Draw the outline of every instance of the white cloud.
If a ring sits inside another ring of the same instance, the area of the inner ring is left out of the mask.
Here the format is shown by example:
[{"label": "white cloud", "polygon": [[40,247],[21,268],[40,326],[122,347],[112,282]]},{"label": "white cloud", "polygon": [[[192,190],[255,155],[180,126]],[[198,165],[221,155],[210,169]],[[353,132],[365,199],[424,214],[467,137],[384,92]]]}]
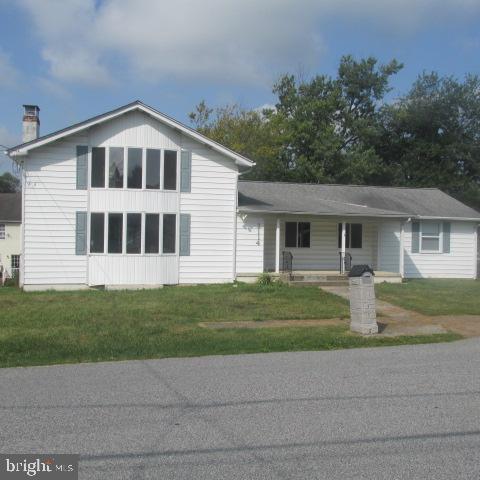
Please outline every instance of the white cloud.
[{"label": "white cloud", "polygon": [[351,21],[360,28],[366,28],[373,23],[378,27],[393,32],[409,34],[427,24],[458,19],[468,19],[480,12],[479,0],[325,0],[205,0],[201,1],[181,0],[174,2],[162,0],[41,0],[20,0],[30,15],[42,45],[42,55],[50,67],[51,75],[61,81],[76,82],[96,85],[109,83],[125,68],[130,76],[154,82],[167,77],[184,81],[202,80],[244,83],[270,83],[272,76],[300,65],[308,69],[317,62],[326,47],[321,34],[322,26],[339,18]]},{"label": "white cloud", "polygon": [[0,87],[10,87],[15,85],[17,80],[19,76],[17,71],[15,67],[11,63],[9,55],[0,48]]}]

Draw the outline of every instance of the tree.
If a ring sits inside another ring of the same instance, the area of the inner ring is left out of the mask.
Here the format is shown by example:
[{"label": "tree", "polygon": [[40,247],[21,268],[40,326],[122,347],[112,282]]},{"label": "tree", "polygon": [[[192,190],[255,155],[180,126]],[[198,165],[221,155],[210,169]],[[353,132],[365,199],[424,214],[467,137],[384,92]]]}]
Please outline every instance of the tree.
[{"label": "tree", "polygon": [[20,190],[20,180],[16,177],[8,172],[6,172],[2,175],[0,175],[0,193],[12,193],[16,192]]},{"label": "tree", "polygon": [[451,77],[441,77],[436,73],[424,73],[417,78],[409,92],[397,102],[384,107],[382,113],[383,135],[377,152],[396,173],[393,184],[422,187],[438,187],[474,206],[480,207],[480,78],[469,74],[462,83]]},{"label": "tree", "polygon": [[283,76],[274,87],[274,91],[277,95],[276,114],[284,119],[278,123],[286,126],[287,140],[282,152],[284,162],[290,166],[296,179],[309,182],[364,183],[385,183],[390,175],[372,146],[380,131],[378,112],[385,95],[389,90],[389,78],[403,67],[395,59],[386,65],[377,66],[377,60],[371,57],[357,62],[350,56],[345,56],[341,60],[336,78],[320,75],[307,82],[298,83],[292,75]]},{"label": "tree", "polygon": [[239,105],[229,105],[215,109],[209,108],[203,100],[189,116],[191,121],[199,132],[256,162],[255,168],[245,174],[245,178],[256,179],[266,179],[279,180],[285,177],[286,166],[282,164],[280,152],[283,145],[281,131],[276,124],[277,119],[270,110],[259,111],[242,109]]}]

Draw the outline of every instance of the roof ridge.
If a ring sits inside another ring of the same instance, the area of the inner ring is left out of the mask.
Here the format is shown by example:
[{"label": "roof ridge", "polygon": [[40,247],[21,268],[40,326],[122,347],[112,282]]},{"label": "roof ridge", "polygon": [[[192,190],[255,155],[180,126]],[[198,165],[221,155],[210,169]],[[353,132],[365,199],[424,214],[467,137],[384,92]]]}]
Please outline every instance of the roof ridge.
[{"label": "roof ridge", "polygon": [[418,187],[396,186],[367,185],[355,184],[316,183],[310,182],[291,182],[277,181],[255,180],[239,180],[239,183],[264,183],[275,184],[294,185],[317,186],[337,186],[341,187],[372,188],[401,189],[412,190],[438,190],[443,192],[440,188],[436,187]]}]

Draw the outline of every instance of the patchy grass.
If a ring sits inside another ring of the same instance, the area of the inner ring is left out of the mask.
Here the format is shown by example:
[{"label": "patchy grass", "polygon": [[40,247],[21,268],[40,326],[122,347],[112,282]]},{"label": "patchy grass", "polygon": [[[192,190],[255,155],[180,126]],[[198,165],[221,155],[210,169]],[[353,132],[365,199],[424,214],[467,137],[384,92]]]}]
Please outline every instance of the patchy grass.
[{"label": "patchy grass", "polygon": [[199,327],[199,321],[258,321],[270,319],[314,319],[348,317],[348,303],[344,300],[313,287],[293,288],[279,284],[265,286],[240,284],[187,287],[173,287],[155,290],[111,292],[99,291],[65,292],[36,292],[28,293],[9,288],[0,289],[0,367],[93,361],[190,356],[300,350],[316,350],[432,342],[454,340],[461,337],[454,334],[392,338],[365,338],[349,333],[347,326],[295,327],[252,330],[245,329],[212,330]]},{"label": "patchy grass", "polygon": [[378,298],[407,309],[416,311],[426,315],[480,315],[480,281],[457,279],[450,280],[442,279],[424,279],[420,280],[411,280],[401,284],[389,284],[385,283],[375,285]]}]

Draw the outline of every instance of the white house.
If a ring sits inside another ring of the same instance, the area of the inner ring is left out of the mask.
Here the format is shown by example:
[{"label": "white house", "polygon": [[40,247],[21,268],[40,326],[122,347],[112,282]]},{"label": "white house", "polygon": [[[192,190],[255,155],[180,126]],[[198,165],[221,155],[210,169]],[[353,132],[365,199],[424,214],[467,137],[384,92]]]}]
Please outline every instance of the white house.
[{"label": "white house", "polygon": [[393,277],[442,277],[477,278],[477,230],[480,214],[436,189],[409,189],[238,181],[240,176],[254,165],[251,161],[137,100],[130,104],[39,138],[39,108],[25,105],[24,126],[24,143],[8,150],[7,154],[22,167],[23,215],[21,282],[25,289],[108,287],[135,287],[177,284],[233,282],[236,278],[247,279],[264,271],[301,270],[327,271],[340,269],[342,274],[349,263],[367,263]]},{"label": "white house", "polygon": [[21,242],[21,193],[0,193],[0,286],[8,278],[10,278],[18,272],[20,264]]}]

